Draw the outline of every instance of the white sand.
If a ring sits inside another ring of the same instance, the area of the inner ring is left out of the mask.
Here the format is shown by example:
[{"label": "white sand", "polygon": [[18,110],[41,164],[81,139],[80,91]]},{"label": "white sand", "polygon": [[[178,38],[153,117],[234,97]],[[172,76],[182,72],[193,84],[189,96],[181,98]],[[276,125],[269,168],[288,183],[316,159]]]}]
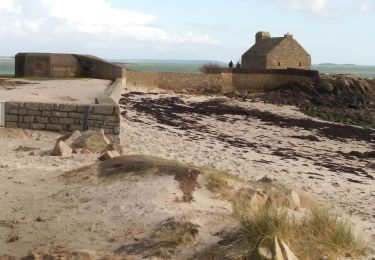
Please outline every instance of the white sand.
[{"label": "white sand", "polygon": [[8,85],[0,82],[0,101],[24,101],[47,102],[82,103],[94,103],[95,97],[102,96],[107,88],[112,83],[109,80],[87,79],[51,80],[39,80],[41,81],[27,80],[12,79],[9,81],[18,82],[23,82],[29,84],[22,84]]}]

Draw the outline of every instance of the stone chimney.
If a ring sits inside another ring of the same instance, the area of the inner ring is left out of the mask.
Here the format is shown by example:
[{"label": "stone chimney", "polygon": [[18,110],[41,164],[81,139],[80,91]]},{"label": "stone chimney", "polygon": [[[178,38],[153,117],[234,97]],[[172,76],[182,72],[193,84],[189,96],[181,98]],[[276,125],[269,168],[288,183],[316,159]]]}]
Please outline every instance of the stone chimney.
[{"label": "stone chimney", "polygon": [[284,38],[293,39],[293,35],[288,33],[287,32],[284,36]]},{"label": "stone chimney", "polygon": [[256,43],[260,41],[261,40],[268,38],[270,38],[270,34],[269,32],[261,31],[259,32],[257,32],[256,35]]}]

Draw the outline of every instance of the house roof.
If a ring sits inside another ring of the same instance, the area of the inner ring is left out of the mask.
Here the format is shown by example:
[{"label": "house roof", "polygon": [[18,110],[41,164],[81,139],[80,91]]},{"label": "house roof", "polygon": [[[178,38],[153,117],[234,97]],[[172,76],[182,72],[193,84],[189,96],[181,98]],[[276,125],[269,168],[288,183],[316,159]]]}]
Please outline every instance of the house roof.
[{"label": "house roof", "polygon": [[249,56],[247,55],[256,56],[261,56],[266,55],[269,53],[286,38],[282,37],[273,37],[271,38],[265,38],[257,41],[249,50],[244,53],[244,56]]}]

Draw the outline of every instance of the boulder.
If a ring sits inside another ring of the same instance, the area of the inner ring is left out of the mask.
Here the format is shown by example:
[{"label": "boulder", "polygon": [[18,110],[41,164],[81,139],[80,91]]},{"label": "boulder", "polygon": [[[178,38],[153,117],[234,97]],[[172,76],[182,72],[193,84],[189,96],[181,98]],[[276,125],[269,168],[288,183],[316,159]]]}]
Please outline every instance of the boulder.
[{"label": "boulder", "polygon": [[67,157],[72,155],[73,150],[63,141],[58,141],[53,150],[52,151],[52,155],[59,156]]},{"label": "boulder", "polygon": [[107,151],[101,155],[98,159],[101,161],[105,161],[108,160],[112,158],[121,156],[121,155],[118,151],[114,150],[115,151]]},{"label": "boulder", "polygon": [[82,132],[80,137],[74,142],[72,146],[75,148],[79,148],[91,150],[89,151],[93,152],[101,152],[107,149],[107,148],[110,143],[110,142],[106,136],[105,137],[104,130],[102,129],[96,132],[92,131],[88,131]]}]

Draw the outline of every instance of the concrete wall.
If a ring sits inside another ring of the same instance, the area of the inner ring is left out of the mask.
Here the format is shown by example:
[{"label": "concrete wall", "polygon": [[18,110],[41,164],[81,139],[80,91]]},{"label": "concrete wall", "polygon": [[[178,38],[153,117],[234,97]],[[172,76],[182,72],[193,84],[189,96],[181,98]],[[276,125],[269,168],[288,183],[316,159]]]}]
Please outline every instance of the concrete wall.
[{"label": "concrete wall", "polygon": [[104,79],[114,80],[118,78],[122,78],[122,67],[107,62],[94,56],[85,55],[67,54],[45,53],[18,53],[15,58],[15,73],[16,77],[48,77],[59,78],[80,77]]},{"label": "concrete wall", "polygon": [[126,79],[124,78],[120,78],[116,80],[105,90],[104,97],[106,97],[113,100],[115,104],[118,104],[120,99],[121,99],[121,95],[125,86]]},{"label": "concrete wall", "polygon": [[140,87],[149,90],[157,88],[171,90],[178,92],[183,92],[183,90],[194,93],[200,93],[204,92],[208,89],[215,90],[214,92],[233,92],[237,91],[248,92],[264,92],[271,91],[283,84],[294,81],[298,82],[311,83],[319,78],[319,72],[313,71],[292,69],[284,70],[268,70],[226,69],[222,69],[221,73],[207,74],[175,73],[126,71],[126,83],[128,88]]}]

